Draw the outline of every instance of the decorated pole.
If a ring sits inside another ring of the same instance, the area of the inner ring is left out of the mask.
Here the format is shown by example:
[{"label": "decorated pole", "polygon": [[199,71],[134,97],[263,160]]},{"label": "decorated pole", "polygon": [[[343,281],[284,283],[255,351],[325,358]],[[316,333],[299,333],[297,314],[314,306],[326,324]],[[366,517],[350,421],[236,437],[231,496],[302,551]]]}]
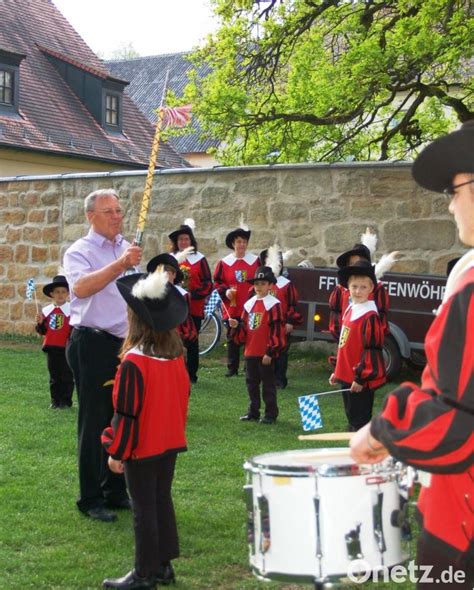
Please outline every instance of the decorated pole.
[{"label": "decorated pole", "polygon": [[151,193],[153,182],[156,163],[159,150],[162,129],[170,126],[180,127],[184,127],[190,119],[191,105],[186,105],[181,107],[167,108],[163,106],[165,100],[169,76],[169,70],[167,70],[163,92],[160,107],[156,110],[158,117],[156,128],[152,145],[146,181],[139,214],[136,233],[134,241],[134,245],[141,246],[146,222],[151,200]]}]

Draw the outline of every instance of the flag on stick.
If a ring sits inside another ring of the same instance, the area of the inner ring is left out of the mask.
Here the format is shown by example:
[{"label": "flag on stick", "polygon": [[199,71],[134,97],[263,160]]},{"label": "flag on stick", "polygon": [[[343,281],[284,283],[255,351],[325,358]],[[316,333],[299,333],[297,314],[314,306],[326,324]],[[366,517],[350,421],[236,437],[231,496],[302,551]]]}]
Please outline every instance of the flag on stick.
[{"label": "flag on stick", "polygon": [[219,294],[217,290],[213,290],[210,295],[208,300],[205,305],[204,310],[204,316],[211,315],[219,304],[221,300]]},{"label": "flag on stick", "polygon": [[311,395],[301,396],[298,397],[299,410],[301,417],[304,432],[307,431],[323,428],[323,424],[321,412],[316,393]]},{"label": "flag on stick", "polygon": [[36,289],[34,277],[27,280],[26,293],[26,297],[28,301],[33,301],[33,295],[35,300],[36,306],[36,308],[37,314],[39,310],[38,303],[36,295]]},{"label": "flag on stick", "polygon": [[181,128],[187,125],[191,119],[191,114],[192,104],[175,107],[161,107],[157,110],[161,113],[162,125],[163,128],[175,127],[176,128]]}]

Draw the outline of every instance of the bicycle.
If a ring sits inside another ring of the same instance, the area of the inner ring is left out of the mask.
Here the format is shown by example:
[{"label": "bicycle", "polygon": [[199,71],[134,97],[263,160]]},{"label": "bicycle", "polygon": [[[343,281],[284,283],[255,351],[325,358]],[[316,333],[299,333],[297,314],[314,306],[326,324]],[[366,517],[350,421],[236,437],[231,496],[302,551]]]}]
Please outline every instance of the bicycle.
[{"label": "bicycle", "polygon": [[221,301],[217,291],[213,291],[210,296],[204,310],[205,316],[202,322],[199,334],[199,355],[202,356],[212,351],[219,342],[221,337],[222,331]]}]

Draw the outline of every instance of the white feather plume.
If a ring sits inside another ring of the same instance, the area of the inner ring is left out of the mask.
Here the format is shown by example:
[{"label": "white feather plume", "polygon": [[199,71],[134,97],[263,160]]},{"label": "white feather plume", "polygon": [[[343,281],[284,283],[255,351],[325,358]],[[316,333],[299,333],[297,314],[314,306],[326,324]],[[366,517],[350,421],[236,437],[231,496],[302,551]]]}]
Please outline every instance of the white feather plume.
[{"label": "white feather plume", "polygon": [[132,294],[137,298],[142,300],[146,298],[153,299],[163,299],[166,294],[168,283],[168,275],[161,264],[153,273],[151,273],[146,277],[139,280],[132,288]]},{"label": "white feather plume", "polygon": [[247,224],[245,223],[244,219],[244,215],[242,212],[240,216],[239,228],[243,229],[245,231],[249,231],[249,228]]},{"label": "white feather plume", "polygon": [[193,218],[186,218],[184,221],[184,225],[185,225],[191,228],[192,231],[194,232],[196,226],[195,221]]},{"label": "white feather plume", "polygon": [[58,267],[57,274],[60,275],[66,276],[64,275],[66,274],[63,266],[61,265],[59,266]]},{"label": "white feather plume", "polygon": [[297,264],[298,267],[305,268],[314,268],[314,264],[310,261],[306,259]]},{"label": "white feather plume", "polygon": [[175,253],[174,256],[179,264],[180,264],[186,260],[187,256],[194,253],[195,250],[193,246],[188,247],[182,251]]},{"label": "white feather plume", "polygon": [[375,274],[377,279],[382,278],[384,274],[390,271],[390,270],[398,259],[399,251],[395,251],[388,254],[384,254],[381,258],[379,262],[375,266]]},{"label": "white feather plume", "polygon": [[369,250],[372,258],[374,256],[376,249],[378,239],[376,235],[368,226],[364,234],[361,234],[361,243],[366,246]]},{"label": "white feather plume", "polygon": [[280,274],[282,269],[281,258],[281,249],[275,242],[268,250],[266,259],[265,264],[271,268],[275,276],[278,277]]},{"label": "white feather plume", "polygon": [[290,249],[282,253],[283,262],[285,263],[290,259],[294,252]]}]

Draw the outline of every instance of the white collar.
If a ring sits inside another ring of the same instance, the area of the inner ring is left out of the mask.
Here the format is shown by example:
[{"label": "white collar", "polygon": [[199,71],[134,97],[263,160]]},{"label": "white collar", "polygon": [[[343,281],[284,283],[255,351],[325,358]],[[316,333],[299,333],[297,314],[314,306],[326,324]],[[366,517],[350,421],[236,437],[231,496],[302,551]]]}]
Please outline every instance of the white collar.
[{"label": "white collar", "polygon": [[290,280],[285,277],[281,275],[280,274],[277,278],[277,282],[276,284],[278,288],[281,288],[285,286],[289,283],[290,283]]},{"label": "white collar", "polygon": [[56,307],[60,308],[64,316],[69,317],[70,315],[70,304],[69,302],[65,302],[64,304],[60,306],[56,306],[54,303],[46,306],[42,309],[43,314],[45,317],[49,315]]},{"label": "white collar", "polygon": [[251,253],[247,253],[243,258],[238,258],[232,253],[222,259],[223,263],[229,266],[233,266],[233,265],[236,261],[241,260],[245,261],[248,265],[252,265],[257,259],[257,256]]},{"label": "white collar", "polygon": [[186,290],[179,285],[174,285],[176,289],[180,292],[183,297],[188,293]]},{"label": "white collar", "polygon": [[160,357],[156,357],[147,355],[145,355],[142,349],[138,347],[133,347],[133,348],[126,352],[126,358],[129,354],[133,354],[138,356],[142,356],[146,358],[148,358],[152,360],[163,361],[168,361],[173,359],[168,359]]},{"label": "white collar", "polygon": [[250,313],[257,300],[262,301],[267,312],[275,305],[280,303],[278,299],[273,296],[269,294],[267,296],[261,299],[257,299],[256,295],[247,301],[244,305],[245,310]]},{"label": "white collar", "polygon": [[[198,251],[187,255],[185,260],[186,260],[192,265],[204,258],[204,255]],[[181,252],[176,252],[171,254],[177,259],[177,258],[180,253]]]},{"label": "white collar", "polygon": [[369,312],[373,311],[378,312],[375,302],[373,300],[369,300],[365,303],[357,304],[351,303],[348,307],[345,316],[351,310],[350,321],[354,321],[358,319]]}]

